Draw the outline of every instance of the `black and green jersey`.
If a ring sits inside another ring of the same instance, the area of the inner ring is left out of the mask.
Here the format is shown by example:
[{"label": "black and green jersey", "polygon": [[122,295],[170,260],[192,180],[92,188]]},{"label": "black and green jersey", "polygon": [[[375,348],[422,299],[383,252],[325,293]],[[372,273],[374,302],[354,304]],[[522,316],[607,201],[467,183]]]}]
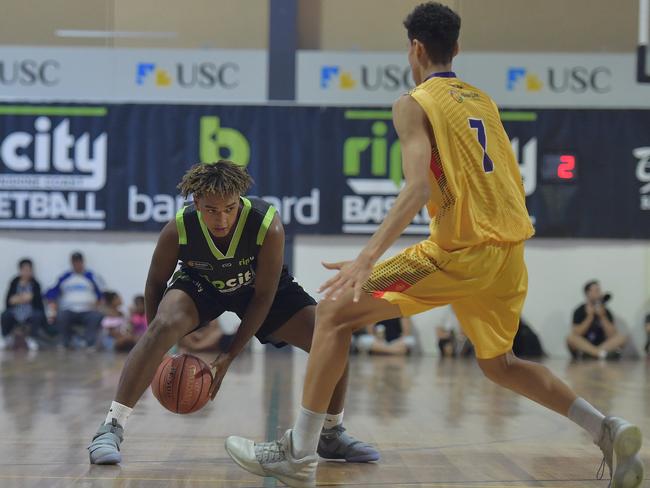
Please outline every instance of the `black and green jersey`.
[{"label": "black and green jersey", "polygon": [[[174,278],[183,279],[184,274],[194,277],[200,277],[212,284],[215,289],[222,293],[233,294],[252,286],[255,280],[257,257],[276,211],[273,206],[261,199],[241,197],[242,206],[228,250],[224,255],[217,247],[200,213],[194,205],[185,206],[177,212],[176,221],[179,238],[179,257],[181,269]],[[283,268],[283,276],[287,271]]]}]

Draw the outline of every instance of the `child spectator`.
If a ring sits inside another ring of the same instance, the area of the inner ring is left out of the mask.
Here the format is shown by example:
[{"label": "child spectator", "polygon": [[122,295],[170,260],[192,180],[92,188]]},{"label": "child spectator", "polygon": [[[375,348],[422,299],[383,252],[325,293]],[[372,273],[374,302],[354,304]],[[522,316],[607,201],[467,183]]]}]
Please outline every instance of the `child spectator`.
[{"label": "child spectator", "polygon": [[129,321],[131,328],[131,334],[138,340],[145,332],[148,326],[145,311],[145,307],[144,296],[138,295],[134,297],[132,306],[130,308],[130,314]]},{"label": "child spectator", "polygon": [[104,316],[101,322],[102,331],[101,334],[101,344],[104,350],[113,350],[122,352],[130,350],[136,344],[136,339],[129,330],[129,325],[124,315],[120,309],[123,303],[119,294],[112,291],[106,291],[103,295],[103,312]]}]

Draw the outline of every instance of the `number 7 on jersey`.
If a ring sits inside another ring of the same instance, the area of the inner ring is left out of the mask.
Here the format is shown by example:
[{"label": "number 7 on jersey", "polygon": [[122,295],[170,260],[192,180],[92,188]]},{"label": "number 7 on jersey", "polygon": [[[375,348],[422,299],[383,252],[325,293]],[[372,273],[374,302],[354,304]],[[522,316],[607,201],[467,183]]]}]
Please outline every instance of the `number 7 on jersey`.
[{"label": "number 7 on jersey", "polygon": [[486,173],[490,173],[494,171],[494,163],[490,158],[487,153],[487,135],[485,129],[484,123],[482,119],[474,118],[468,118],[468,122],[471,129],[475,129],[477,132],[477,137],[480,144],[483,150],[483,168]]}]

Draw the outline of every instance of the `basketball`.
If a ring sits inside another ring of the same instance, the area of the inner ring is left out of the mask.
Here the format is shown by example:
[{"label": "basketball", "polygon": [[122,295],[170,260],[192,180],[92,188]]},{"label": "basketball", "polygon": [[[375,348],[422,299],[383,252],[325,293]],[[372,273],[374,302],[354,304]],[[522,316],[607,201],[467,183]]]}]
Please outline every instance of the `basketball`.
[{"label": "basketball", "polygon": [[152,392],[162,406],[173,413],[188,414],[199,410],[209,401],[209,389],[213,378],[208,364],[199,358],[190,354],[180,354],[172,356],[166,356],[158,368],[151,384]]}]

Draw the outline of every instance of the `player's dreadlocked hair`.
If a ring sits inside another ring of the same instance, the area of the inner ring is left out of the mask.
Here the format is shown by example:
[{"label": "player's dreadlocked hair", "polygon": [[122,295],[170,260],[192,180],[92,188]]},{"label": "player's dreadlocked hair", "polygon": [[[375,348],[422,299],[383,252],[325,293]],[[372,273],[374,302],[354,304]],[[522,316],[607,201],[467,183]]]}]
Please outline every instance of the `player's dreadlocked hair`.
[{"label": "player's dreadlocked hair", "polygon": [[201,197],[207,194],[216,194],[222,196],[237,194],[244,195],[253,184],[253,180],[244,167],[227,160],[219,160],[218,162],[209,164],[198,163],[193,166],[186,172],[178,186],[183,197],[187,197],[191,194]]}]

